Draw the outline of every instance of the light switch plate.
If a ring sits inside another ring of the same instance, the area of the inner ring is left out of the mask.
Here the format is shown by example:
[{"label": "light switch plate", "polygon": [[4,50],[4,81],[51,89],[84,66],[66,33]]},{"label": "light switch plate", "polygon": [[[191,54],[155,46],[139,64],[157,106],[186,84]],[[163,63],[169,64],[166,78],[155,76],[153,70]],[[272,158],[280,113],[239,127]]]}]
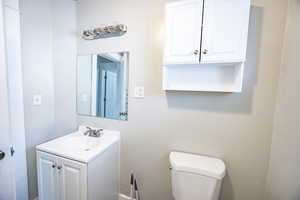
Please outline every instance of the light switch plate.
[{"label": "light switch plate", "polygon": [[42,104],[42,96],[38,94],[34,95],[33,96],[33,104],[34,106],[38,106]]},{"label": "light switch plate", "polygon": [[144,87],[138,86],[136,86],[134,90],[134,97],[137,98],[144,98],[145,94],[144,93]]}]

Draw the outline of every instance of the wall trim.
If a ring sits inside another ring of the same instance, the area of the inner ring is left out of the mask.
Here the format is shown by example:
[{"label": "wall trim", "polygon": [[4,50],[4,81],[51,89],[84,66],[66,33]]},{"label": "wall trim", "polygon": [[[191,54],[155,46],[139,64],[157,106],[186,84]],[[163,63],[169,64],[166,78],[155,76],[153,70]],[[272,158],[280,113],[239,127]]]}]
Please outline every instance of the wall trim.
[{"label": "wall trim", "polygon": [[[121,194],[120,192],[119,196],[119,200],[130,200],[132,199],[128,196],[124,194]],[[31,200],[39,200],[39,198],[37,197],[34,198],[34,199]],[[135,200],[135,199],[134,198],[134,200]]]},{"label": "wall trim", "polygon": [[[119,200],[130,200],[132,199],[128,196],[120,193],[119,196]],[[133,200],[135,200],[134,198]]]},{"label": "wall trim", "polygon": [[[132,199],[128,196],[120,193],[119,196],[119,200],[130,200]],[[37,197],[32,200],[38,200],[38,197]],[[134,200],[135,200],[135,199],[134,198]]]}]

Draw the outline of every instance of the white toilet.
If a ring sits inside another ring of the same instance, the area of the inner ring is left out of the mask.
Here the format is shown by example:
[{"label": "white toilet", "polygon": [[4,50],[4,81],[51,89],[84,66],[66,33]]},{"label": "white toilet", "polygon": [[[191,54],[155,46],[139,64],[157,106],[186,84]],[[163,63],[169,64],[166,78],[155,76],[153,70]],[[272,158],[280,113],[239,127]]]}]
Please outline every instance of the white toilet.
[{"label": "white toilet", "polygon": [[220,192],[222,181],[225,175],[225,165],[223,161],[219,159],[208,157],[190,154],[177,152],[172,152],[169,157],[170,161],[171,169],[172,189],[174,198],[176,200],[218,200]]}]

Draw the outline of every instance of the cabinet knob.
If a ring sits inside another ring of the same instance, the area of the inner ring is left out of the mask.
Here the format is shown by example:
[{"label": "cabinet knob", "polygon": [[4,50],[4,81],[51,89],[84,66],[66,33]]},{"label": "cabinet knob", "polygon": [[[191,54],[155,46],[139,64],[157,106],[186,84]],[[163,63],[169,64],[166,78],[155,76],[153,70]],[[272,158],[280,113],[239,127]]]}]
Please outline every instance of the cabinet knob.
[{"label": "cabinet knob", "polygon": [[203,54],[208,54],[208,50],[206,49],[204,49],[203,52]]},{"label": "cabinet knob", "polygon": [[62,169],[62,166],[58,166],[57,168],[58,170]]},{"label": "cabinet knob", "polygon": [[56,164],[54,164],[53,163],[52,168],[55,168],[56,166]]},{"label": "cabinet knob", "polygon": [[195,50],[193,53],[194,55],[198,55],[199,51],[200,50]]},{"label": "cabinet knob", "polygon": [[5,155],[5,153],[4,152],[0,150],[0,160],[4,159]]}]

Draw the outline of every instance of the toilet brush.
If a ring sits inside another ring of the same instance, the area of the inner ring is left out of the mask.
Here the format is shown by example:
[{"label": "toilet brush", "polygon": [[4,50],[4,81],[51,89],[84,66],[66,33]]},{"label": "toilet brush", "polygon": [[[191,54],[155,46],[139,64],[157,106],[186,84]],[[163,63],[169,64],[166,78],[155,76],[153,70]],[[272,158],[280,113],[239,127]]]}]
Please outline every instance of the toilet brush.
[{"label": "toilet brush", "polygon": [[134,193],[135,195],[134,190],[134,175],[135,174],[131,173],[130,182],[130,199],[133,200],[134,198]]},{"label": "toilet brush", "polygon": [[137,182],[138,181],[134,180],[134,184],[135,196],[136,200],[140,200],[140,197],[138,189]]}]

